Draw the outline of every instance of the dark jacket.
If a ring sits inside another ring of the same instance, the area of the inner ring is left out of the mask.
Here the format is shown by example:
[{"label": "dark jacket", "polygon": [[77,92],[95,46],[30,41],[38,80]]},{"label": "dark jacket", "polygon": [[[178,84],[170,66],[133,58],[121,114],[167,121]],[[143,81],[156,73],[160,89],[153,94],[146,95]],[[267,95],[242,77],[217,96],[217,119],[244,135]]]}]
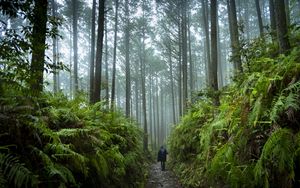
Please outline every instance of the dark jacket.
[{"label": "dark jacket", "polygon": [[157,160],[158,161],[160,161],[165,162],[166,160],[166,158],[167,154],[168,154],[166,149],[165,148],[161,148],[158,153]]}]

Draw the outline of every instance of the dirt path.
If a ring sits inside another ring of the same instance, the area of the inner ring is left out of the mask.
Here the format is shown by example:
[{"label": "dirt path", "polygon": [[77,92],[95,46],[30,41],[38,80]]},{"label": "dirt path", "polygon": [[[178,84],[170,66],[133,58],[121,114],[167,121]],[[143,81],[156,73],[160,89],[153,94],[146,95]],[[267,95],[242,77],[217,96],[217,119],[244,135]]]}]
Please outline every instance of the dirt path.
[{"label": "dirt path", "polygon": [[181,187],[177,179],[171,171],[170,172],[166,166],[166,171],[161,171],[160,167],[160,163],[156,163],[152,165],[149,173],[148,184],[147,182],[146,188],[162,188],[160,187],[169,188],[181,188]]}]

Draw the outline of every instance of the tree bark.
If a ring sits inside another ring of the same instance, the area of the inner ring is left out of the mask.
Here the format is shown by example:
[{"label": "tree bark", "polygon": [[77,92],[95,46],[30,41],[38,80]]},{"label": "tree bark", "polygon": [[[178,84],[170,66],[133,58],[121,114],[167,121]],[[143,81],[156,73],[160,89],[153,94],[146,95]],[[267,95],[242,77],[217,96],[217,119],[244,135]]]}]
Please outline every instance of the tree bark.
[{"label": "tree bark", "polygon": [[255,0],[256,10],[257,12],[257,16],[259,25],[260,36],[263,37],[263,25],[261,11],[260,7],[259,0]]},{"label": "tree bark", "polygon": [[232,51],[232,57],[234,64],[234,68],[236,73],[244,71],[242,69],[241,58],[239,53],[240,49],[239,37],[237,19],[236,8],[235,4],[235,0],[227,0],[228,9],[228,13],[230,30],[231,43]]},{"label": "tree bark", "polygon": [[126,24],[125,29],[125,66],[126,92],[125,102],[126,116],[129,117],[130,115],[130,108],[131,90],[131,85],[130,66],[130,61],[129,57],[130,49],[129,51],[130,45],[130,33],[129,10],[128,0],[125,0],[125,20]]},{"label": "tree bark", "polygon": [[[210,80],[210,86],[216,93],[218,90],[218,77],[217,73],[218,67],[218,55],[217,36],[217,4],[216,0],[211,0],[211,51],[212,49],[211,65],[212,71],[211,69],[212,76]],[[217,106],[219,106],[219,99],[217,94],[215,94],[214,99],[214,104]]]},{"label": "tree bark", "polygon": [[279,49],[280,53],[287,53],[290,48],[290,46],[288,34],[288,30],[286,20],[286,16],[284,0],[274,0],[275,13],[276,21],[277,36],[279,44]]},{"label": "tree bark", "polygon": [[90,103],[94,102],[93,101],[94,88],[95,72],[95,36],[96,28],[95,30],[96,10],[96,0],[93,0],[92,9],[92,23],[91,32],[91,49],[90,66],[90,92],[89,90],[90,98]]},{"label": "tree bark", "polygon": [[205,38],[206,54],[206,61],[205,66],[206,64],[206,84],[210,83],[209,82],[210,72],[209,73],[210,67],[210,42],[209,31],[208,20],[208,16],[207,5],[208,7],[206,0],[202,0],[202,15],[204,27]]},{"label": "tree bark", "polygon": [[115,25],[114,42],[113,59],[113,64],[112,79],[112,83],[111,100],[111,109],[114,109],[115,97],[115,87],[116,71],[116,57],[117,41],[118,24],[118,11],[119,1],[117,0],[115,0]]},{"label": "tree bark", "polygon": [[286,19],[286,23],[288,27],[290,24],[290,13],[289,0],[284,0],[285,1],[285,5]]},{"label": "tree bark", "polygon": [[172,52],[171,45],[172,44],[168,43],[169,58],[169,62],[170,76],[171,86],[171,90],[172,106],[172,110],[173,124],[177,123],[176,122],[175,107],[175,102],[174,87],[173,72],[172,57]]},{"label": "tree bark", "polygon": [[76,94],[77,93],[79,89],[78,82],[78,30],[77,32],[78,24],[78,0],[73,0],[73,8],[72,12],[73,16],[73,25],[72,23],[73,29],[73,55],[74,71],[73,75],[74,79],[74,94]]},{"label": "tree bark", "polygon": [[187,76],[187,37],[187,9],[187,2],[188,1],[184,0],[182,2],[182,80],[183,92],[182,96],[183,100],[183,113],[185,113],[187,109],[188,96],[187,87],[188,89]]},{"label": "tree bark", "polygon": [[96,54],[95,79],[95,84],[94,89],[95,87],[94,94],[94,98],[93,102],[99,102],[101,99],[101,86],[102,68],[102,57],[103,43],[104,29],[104,25],[105,7],[105,0],[99,0],[99,8],[98,27],[97,48]]},{"label": "tree bark", "polygon": [[[108,50],[108,30],[107,26],[108,24],[108,19],[106,16],[105,23],[105,79],[107,82],[108,84],[109,77],[108,72],[109,72],[108,67],[108,55],[109,57]],[[109,102],[109,88],[107,83],[105,98],[105,99],[107,102],[108,104]]]},{"label": "tree bark", "polygon": [[181,118],[182,114],[182,39],[181,35],[182,31],[181,26],[182,23],[179,20],[178,29],[178,46],[179,50],[178,59],[178,107],[179,115]]},{"label": "tree bark", "polygon": [[33,12],[33,21],[32,19],[33,26],[32,37],[31,41],[32,47],[31,73],[30,85],[33,96],[39,96],[40,94],[43,90],[43,79],[44,65],[45,59],[44,61],[46,45],[45,46],[47,26],[46,28],[47,20],[47,11],[48,1],[46,0],[42,1],[38,0],[35,0],[35,4]]},{"label": "tree bark", "polygon": [[270,20],[271,32],[271,36],[274,43],[276,40],[276,24],[277,26],[276,22],[275,13],[274,0],[269,0],[269,4],[270,16]]},{"label": "tree bark", "polygon": [[[58,76],[57,71],[58,71],[56,67],[57,67],[57,38],[55,35],[52,39],[53,46],[52,51],[53,58],[52,59],[54,67],[53,74],[53,92],[56,93],[57,93],[58,89],[58,85],[57,80],[58,82]],[[55,0],[53,0],[51,1],[52,9],[52,15],[55,19],[56,15],[56,4]],[[53,26],[56,27],[53,29],[57,29],[57,26]]]},{"label": "tree bark", "polygon": [[188,25],[187,23],[188,27],[188,41],[189,57],[189,72],[190,78],[189,82],[190,88],[190,98],[192,101],[192,97],[194,89],[194,65],[192,59],[193,59],[192,57],[191,40],[190,23],[190,12],[188,12],[188,20],[187,18]]}]

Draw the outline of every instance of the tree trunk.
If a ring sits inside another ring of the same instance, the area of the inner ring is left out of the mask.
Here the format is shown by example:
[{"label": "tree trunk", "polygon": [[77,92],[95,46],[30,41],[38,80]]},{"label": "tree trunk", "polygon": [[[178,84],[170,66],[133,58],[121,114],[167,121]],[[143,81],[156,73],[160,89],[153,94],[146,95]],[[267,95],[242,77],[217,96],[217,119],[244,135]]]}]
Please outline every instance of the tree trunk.
[{"label": "tree trunk", "polygon": [[139,114],[139,94],[138,90],[139,86],[138,82],[138,78],[136,78],[134,79],[135,87],[135,108],[136,112],[135,110],[136,114],[136,119],[138,120],[140,115]]},{"label": "tree trunk", "polygon": [[149,135],[150,141],[152,152],[154,148],[153,145],[153,125],[152,121],[153,123],[152,118],[153,114],[152,113],[152,87],[153,84],[152,75],[150,75],[150,79],[149,94],[149,117],[148,115],[149,119],[148,117],[149,121],[149,130],[150,128]]},{"label": "tree trunk", "polygon": [[92,16],[91,39],[91,49],[90,66],[90,92],[89,90],[90,97],[90,101],[92,104],[93,100],[94,89],[95,71],[95,31],[96,33],[95,28],[96,7],[96,0],[93,0],[92,9]]},{"label": "tree trunk", "polygon": [[182,42],[181,35],[182,31],[181,28],[181,24],[179,21],[178,30],[178,41],[179,39],[178,44],[179,42],[178,46],[179,50],[178,65],[178,105],[179,115],[181,118],[182,114],[182,60],[181,62],[182,58]]},{"label": "tree trunk", "polygon": [[[218,55],[217,36],[217,4],[216,0],[211,0],[211,46],[212,54],[211,61],[211,65],[212,71],[211,69],[212,76],[210,80],[210,86],[216,93],[218,90],[218,77],[217,73],[218,67]],[[217,94],[215,94],[214,99],[214,104],[217,106],[219,106],[219,99]]]},{"label": "tree trunk", "polygon": [[113,64],[112,79],[112,83],[111,100],[111,109],[114,109],[115,97],[115,85],[116,69],[116,57],[117,41],[118,24],[118,9],[119,1],[117,0],[115,0],[115,25],[114,42],[113,59]]},{"label": "tree trunk", "polygon": [[236,8],[235,4],[235,0],[227,0],[228,9],[228,13],[230,30],[230,34],[232,50],[232,57],[234,64],[235,73],[242,72],[242,67],[240,53],[239,55],[240,48],[239,37],[237,19]]},{"label": "tree trunk", "polygon": [[171,45],[172,44],[168,43],[169,57],[169,62],[170,76],[171,86],[171,90],[172,106],[172,110],[173,124],[177,123],[176,122],[175,107],[175,102],[174,87],[173,72],[172,57],[172,52]]},{"label": "tree trunk", "polygon": [[130,67],[129,52],[130,54],[129,48],[130,42],[129,44],[130,36],[130,26],[129,19],[130,21],[129,14],[128,0],[125,0],[125,25],[126,23],[125,30],[125,70],[126,88],[126,97],[125,101],[126,115],[128,118],[130,115],[130,107],[131,89]]},{"label": "tree trunk", "polygon": [[96,55],[96,63],[95,69],[96,67],[95,74],[94,98],[93,102],[99,102],[101,99],[101,86],[102,68],[102,57],[103,43],[104,29],[104,25],[105,7],[105,0],[99,0],[99,8],[98,27],[97,48]]},{"label": "tree trunk", "polygon": [[73,96],[73,84],[72,69],[72,46],[73,48],[72,43],[72,27],[70,26],[69,44],[70,48],[69,49],[69,71],[70,69],[69,74],[69,87],[70,85],[69,90],[70,98],[74,97]]},{"label": "tree trunk", "polygon": [[32,47],[31,73],[30,86],[33,93],[33,96],[38,96],[43,90],[43,79],[44,65],[45,59],[44,61],[46,45],[45,46],[46,36],[47,11],[48,1],[46,0],[42,1],[38,0],[34,0],[35,4],[33,12],[33,21],[32,19],[33,26],[32,37],[31,41]]},{"label": "tree trunk", "polygon": [[73,0],[73,8],[72,12],[73,16],[73,25],[72,23],[73,29],[73,55],[74,71],[73,75],[74,79],[74,94],[76,94],[77,93],[79,89],[78,82],[78,30],[77,32],[78,24],[78,0]]},{"label": "tree trunk", "polygon": [[206,54],[206,64],[205,62],[206,68],[206,82],[207,84],[209,83],[210,71],[209,73],[210,67],[210,44],[209,39],[210,41],[209,34],[209,29],[208,20],[208,16],[207,5],[208,7],[206,0],[202,0],[202,15],[204,27],[205,38]]},{"label": "tree trunk", "polygon": [[160,120],[159,105],[159,91],[158,80],[158,76],[156,76],[156,127],[157,143],[159,147],[160,143],[160,137],[159,132],[160,124]]},{"label": "tree trunk", "polygon": [[[108,83],[109,78],[108,71],[109,73],[108,66],[108,55],[109,57],[108,50],[108,30],[107,26],[108,24],[108,20],[106,19],[108,19],[106,16],[105,23],[105,79],[107,82]],[[109,102],[109,88],[107,83],[105,98],[107,102],[108,104]]]},{"label": "tree trunk", "polygon": [[285,1],[285,5],[286,19],[286,25],[289,26],[290,24],[290,13],[289,0],[283,0]]},{"label": "tree trunk", "polygon": [[275,13],[274,0],[269,0],[269,4],[270,16],[270,20],[271,32],[271,36],[274,43],[276,40],[276,24],[277,26],[276,22]]},{"label": "tree trunk", "polygon": [[183,0],[182,5],[183,6],[182,9],[182,80],[183,92],[182,96],[183,100],[183,113],[185,113],[187,109],[188,96],[187,87],[188,86],[187,81],[187,15],[186,17],[187,11],[187,1],[185,0]]},{"label": "tree trunk", "polygon": [[223,70],[222,53],[221,43],[220,36],[220,28],[218,24],[217,25],[217,43],[218,49],[217,47],[218,54],[217,52],[218,56],[218,72],[217,70],[218,74],[217,74],[218,76],[218,88],[222,88],[223,86]]},{"label": "tree trunk", "polygon": [[188,41],[189,55],[189,72],[190,78],[189,82],[190,88],[190,98],[192,101],[192,97],[194,89],[194,75],[193,70],[194,72],[194,67],[192,59],[192,53],[191,44],[191,40],[190,23],[190,12],[188,12],[188,39],[189,43]]},{"label": "tree trunk", "polygon": [[259,0],[255,0],[256,9],[257,13],[257,15],[259,26],[260,36],[263,37],[263,24],[262,20],[261,11],[260,7]]},{"label": "tree trunk", "polygon": [[286,20],[286,16],[284,0],[274,0],[275,13],[276,21],[277,36],[279,44],[279,49],[280,53],[287,53],[290,48],[290,46],[288,34],[288,30]]},{"label": "tree trunk", "polygon": [[[53,44],[52,53],[53,57],[52,59],[54,67],[53,74],[53,92],[56,93],[57,93],[58,89],[58,85],[57,82],[58,78],[57,77],[57,73],[58,69],[56,68],[57,66],[57,38],[55,35],[52,39]],[[55,19],[56,15],[56,4],[55,0],[53,0],[51,1],[52,9],[52,15]],[[57,30],[57,26],[53,26],[56,27],[53,29]]]},{"label": "tree trunk", "polygon": [[[141,73],[142,91],[142,102],[143,114],[144,132],[144,151],[148,151],[148,128],[147,121],[146,96],[146,79],[145,81],[146,74],[145,65],[146,67],[146,62],[145,39],[145,32],[146,23],[144,23],[144,25],[142,28],[142,50],[141,65]],[[145,11],[143,7],[143,20],[145,20]],[[144,2],[143,3],[144,5]]]}]

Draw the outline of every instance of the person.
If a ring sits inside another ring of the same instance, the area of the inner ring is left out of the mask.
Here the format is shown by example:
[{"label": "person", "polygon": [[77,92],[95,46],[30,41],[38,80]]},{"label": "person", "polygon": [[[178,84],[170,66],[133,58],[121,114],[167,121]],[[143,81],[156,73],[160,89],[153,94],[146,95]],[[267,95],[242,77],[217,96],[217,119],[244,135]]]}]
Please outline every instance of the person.
[{"label": "person", "polygon": [[157,161],[160,162],[161,162],[161,170],[164,171],[165,169],[165,165],[167,154],[168,154],[166,149],[162,146],[161,145],[159,152],[158,151]]}]

